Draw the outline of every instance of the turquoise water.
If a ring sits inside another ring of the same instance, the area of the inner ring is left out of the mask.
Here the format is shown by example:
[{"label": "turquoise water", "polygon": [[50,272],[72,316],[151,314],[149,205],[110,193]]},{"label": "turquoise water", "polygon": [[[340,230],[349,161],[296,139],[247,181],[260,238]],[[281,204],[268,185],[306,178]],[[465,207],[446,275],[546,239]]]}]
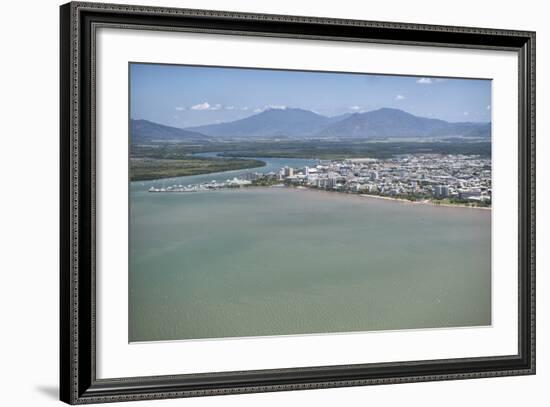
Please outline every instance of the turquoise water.
[{"label": "turquoise water", "polygon": [[[129,299],[129,341],[142,341],[253,336],[490,325],[491,318],[491,210],[439,207],[303,189],[273,188],[254,188],[191,193],[147,193],[146,189],[155,182],[131,184]],[[180,178],[176,182],[187,184],[228,178],[227,174],[212,174]],[[279,160],[267,164],[277,166],[288,165],[288,160]]]}]

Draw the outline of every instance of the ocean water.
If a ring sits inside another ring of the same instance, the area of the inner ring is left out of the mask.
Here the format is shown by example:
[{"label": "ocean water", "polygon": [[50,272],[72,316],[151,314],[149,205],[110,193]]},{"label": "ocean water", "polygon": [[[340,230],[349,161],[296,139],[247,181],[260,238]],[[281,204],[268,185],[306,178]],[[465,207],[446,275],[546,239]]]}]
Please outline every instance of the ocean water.
[{"label": "ocean water", "polygon": [[[147,193],[148,183],[131,183],[130,195],[129,341],[147,341],[407,329],[479,326],[491,324],[491,210],[443,207],[385,200],[338,193],[289,188],[254,188],[191,193]],[[178,183],[193,183],[197,177],[184,177]],[[203,178],[225,180],[218,173]]]}]

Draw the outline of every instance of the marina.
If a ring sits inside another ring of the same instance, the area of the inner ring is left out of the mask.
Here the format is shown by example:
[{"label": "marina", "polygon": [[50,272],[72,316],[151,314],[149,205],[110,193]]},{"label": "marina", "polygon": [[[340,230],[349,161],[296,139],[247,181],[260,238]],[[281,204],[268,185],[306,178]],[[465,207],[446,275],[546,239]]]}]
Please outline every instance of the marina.
[{"label": "marina", "polygon": [[219,183],[215,180],[199,184],[177,185],[176,184],[165,187],[153,187],[153,186],[148,189],[149,192],[192,192],[207,191],[216,190],[224,188],[238,188],[242,186],[250,185],[252,181],[240,179],[235,177],[235,178]]}]

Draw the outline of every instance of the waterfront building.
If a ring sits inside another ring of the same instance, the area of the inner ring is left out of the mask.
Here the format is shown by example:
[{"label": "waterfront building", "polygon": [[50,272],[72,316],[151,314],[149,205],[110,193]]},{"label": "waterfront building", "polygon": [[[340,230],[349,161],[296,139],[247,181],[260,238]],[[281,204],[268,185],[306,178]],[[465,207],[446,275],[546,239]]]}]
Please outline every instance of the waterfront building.
[{"label": "waterfront building", "polygon": [[445,185],[437,185],[435,186],[434,187],[434,194],[435,196],[441,198],[450,196],[449,195],[449,187]]},{"label": "waterfront building", "polygon": [[295,168],[288,166],[279,169],[279,171],[266,173],[256,172],[245,173],[239,178],[220,183],[213,181],[201,184],[184,186],[176,185],[161,188],[154,186],[149,189],[150,192],[186,192],[210,190],[216,190],[221,188],[243,186],[262,179],[284,181],[288,184],[315,187],[322,189],[354,193],[368,192],[383,195],[421,195],[427,197],[444,198],[451,197],[477,202],[490,202],[492,189],[491,180],[491,159],[479,156],[423,154],[425,155],[402,155],[384,159],[361,159],[325,160],[314,165]]}]

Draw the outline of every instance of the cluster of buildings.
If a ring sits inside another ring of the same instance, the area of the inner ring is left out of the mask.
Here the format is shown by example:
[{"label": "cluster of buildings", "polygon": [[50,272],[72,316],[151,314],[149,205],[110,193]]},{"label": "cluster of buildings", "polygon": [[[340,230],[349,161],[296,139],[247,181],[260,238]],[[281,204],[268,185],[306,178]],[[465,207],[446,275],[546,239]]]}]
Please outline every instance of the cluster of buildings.
[{"label": "cluster of buildings", "polygon": [[317,165],[300,169],[282,168],[277,175],[278,179],[290,184],[343,192],[369,194],[412,199],[444,199],[491,204],[491,160],[480,156],[464,155],[414,154],[416,155],[401,155],[386,159],[367,158],[321,161]]},{"label": "cluster of buildings", "polygon": [[150,187],[149,192],[194,192],[246,186],[259,186],[283,184],[341,192],[376,195],[414,200],[439,200],[446,199],[452,202],[464,202],[478,204],[487,206],[491,204],[491,160],[477,155],[408,154],[395,156],[387,159],[359,158],[339,160],[321,160],[315,165],[301,168],[283,167],[277,172],[262,173],[254,172],[219,183],[215,181],[193,185],[176,185],[160,188]]}]

